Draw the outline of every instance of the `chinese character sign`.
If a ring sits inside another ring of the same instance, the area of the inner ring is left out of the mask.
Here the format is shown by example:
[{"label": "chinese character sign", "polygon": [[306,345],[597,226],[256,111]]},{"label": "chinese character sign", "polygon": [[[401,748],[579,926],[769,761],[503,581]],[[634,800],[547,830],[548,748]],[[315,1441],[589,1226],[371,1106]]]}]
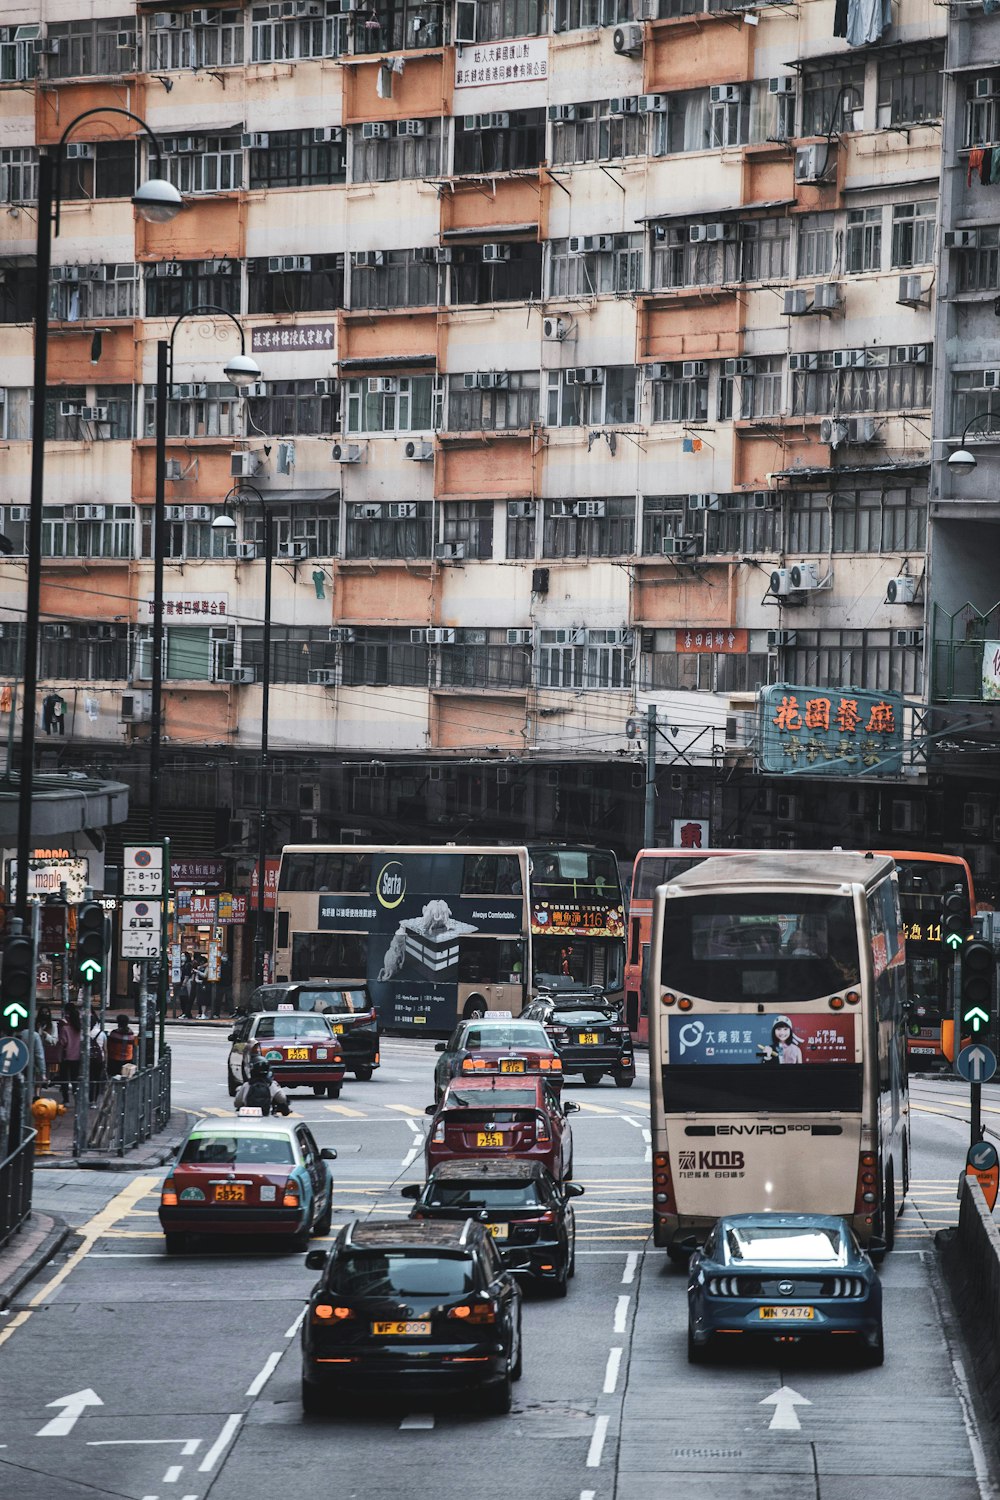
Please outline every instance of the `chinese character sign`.
[{"label": "chinese character sign", "polygon": [[690,627],[676,630],[676,651],[681,654],[716,653],[746,655],[749,648],[749,632],[745,629],[738,629],[730,627]]},{"label": "chinese character sign", "polygon": [[834,776],[897,775],[902,771],[903,700],[899,696],[854,689],[832,689],[779,684],[763,689],[760,695],[759,769],[763,772]]},{"label": "chinese character sign", "polygon": [[335,325],[331,323],[319,324],[286,324],[258,325],[252,329],[251,345],[252,351],[283,352],[333,351],[335,339]]},{"label": "chinese character sign", "polygon": [[456,58],[455,87],[460,88],[530,82],[544,82],[548,76],[548,43],[545,37],[458,47]]},{"label": "chinese character sign", "polygon": [[[229,609],[227,593],[175,593],[169,592],[164,594],[163,607],[164,624],[168,627],[186,625],[202,625],[211,621],[228,620]],[[141,600],[140,618],[143,623],[152,621],[154,611],[153,598]]]},{"label": "chinese character sign", "polygon": [[995,701],[1000,700],[1000,641],[994,641],[983,642],[982,689],[982,699]]},{"label": "chinese character sign", "polygon": [[[268,858],[265,865],[264,908],[271,911],[275,910],[276,906],[280,860]],[[250,904],[252,909],[256,909],[258,896],[258,866],[255,865],[251,875]]]},{"label": "chinese character sign", "polygon": [[673,847],[679,849],[702,850],[711,846],[709,820],[674,818],[673,823]]}]

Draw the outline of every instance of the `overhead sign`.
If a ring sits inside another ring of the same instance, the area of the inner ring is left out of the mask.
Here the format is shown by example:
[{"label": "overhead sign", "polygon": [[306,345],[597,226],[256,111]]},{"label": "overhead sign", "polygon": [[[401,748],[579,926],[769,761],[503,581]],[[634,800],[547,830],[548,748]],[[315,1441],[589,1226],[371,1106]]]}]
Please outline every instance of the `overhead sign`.
[{"label": "overhead sign", "polygon": [[179,886],[204,887],[220,887],[225,881],[225,863],[222,859],[205,858],[203,859],[171,859],[170,864],[171,885],[175,888]]},{"label": "overhead sign", "polygon": [[158,956],[161,948],[161,908],[158,901],[126,900],[123,903],[121,933],[121,957],[126,958],[146,958]]},{"label": "overhead sign", "polygon": [[28,1047],[19,1038],[7,1037],[0,1045],[0,1077],[10,1077],[21,1073],[27,1068],[29,1057]]},{"label": "overhead sign", "polygon": [[981,1083],[989,1081],[997,1071],[997,1057],[991,1048],[979,1042],[975,1042],[961,1049],[956,1060],[956,1069],[962,1078],[973,1083]]},{"label": "overhead sign", "polygon": [[455,88],[492,86],[545,81],[548,75],[548,38],[531,38],[514,41],[500,41],[479,45],[463,45],[456,50]]},{"label": "overhead sign", "polygon": [[124,847],[123,880],[123,895],[128,896],[162,896],[164,881],[164,862],[162,845],[128,845]]},{"label": "overhead sign", "polygon": [[673,847],[679,849],[702,850],[711,847],[709,820],[677,818],[673,820]]},{"label": "overhead sign", "polygon": [[967,1154],[965,1174],[974,1177],[978,1181],[990,1211],[994,1208],[1000,1187],[1000,1157],[995,1146],[986,1141],[972,1143]]},{"label": "overhead sign", "polygon": [[987,700],[1000,700],[1000,641],[994,640],[983,641],[982,686],[982,699]]},{"label": "overhead sign", "polygon": [[564,937],[579,936],[602,937],[622,937],[625,930],[624,908],[620,905],[550,902],[544,901],[531,904],[531,930],[534,935]]},{"label": "overhead sign", "polygon": [[853,777],[866,774],[899,775],[902,770],[904,700],[899,695],[877,693],[853,688],[827,690],[781,683],[760,690],[759,699],[758,769],[767,774],[797,773],[813,776]]},{"label": "overhead sign", "polygon": [[335,323],[327,323],[258,325],[253,328],[251,336],[251,350],[276,352],[285,351],[332,350],[335,342]]},{"label": "overhead sign", "polygon": [[[175,592],[164,594],[163,605],[164,624],[168,626],[193,626],[204,625],[220,618],[228,618],[228,593],[207,593]],[[141,602],[140,613],[143,622],[150,622],[153,618],[154,602],[151,596]]]}]

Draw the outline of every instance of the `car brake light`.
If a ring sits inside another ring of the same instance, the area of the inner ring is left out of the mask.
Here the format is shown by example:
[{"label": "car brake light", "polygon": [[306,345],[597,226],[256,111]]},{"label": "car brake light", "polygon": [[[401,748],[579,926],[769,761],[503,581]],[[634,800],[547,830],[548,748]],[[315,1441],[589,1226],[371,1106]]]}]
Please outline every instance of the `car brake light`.
[{"label": "car brake light", "polygon": [[463,1321],[471,1325],[477,1325],[492,1324],[496,1322],[497,1308],[495,1303],[488,1302],[483,1304],[475,1306],[464,1304],[451,1308],[448,1313],[449,1318]]},{"label": "car brake light", "polygon": [[329,1321],[334,1316],[334,1309],[332,1305],[322,1303],[314,1305],[313,1312],[313,1316],[315,1320],[324,1321]]},{"label": "car brake light", "polygon": [[442,1144],[445,1139],[445,1123],[442,1119],[435,1127],[431,1138],[433,1144]]},{"label": "car brake light", "polygon": [[535,1135],[536,1143],[541,1144],[550,1144],[551,1138],[547,1121],[543,1115],[537,1115],[535,1121]]},{"label": "car brake light", "polygon": [[462,1064],[463,1071],[485,1071],[490,1065],[485,1058],[464,1058]]},{"label": "car brake light", "polygon": [[172,1206],[176,1206],[178,1202],[178,1197],[174,1180],[169,1178],[164,1182],[161,1192],[161,1205]]},{"label": "car brake light", "polygon": [[298,1188],[295,1184],[290,1184],[285,1187],[282,1203],[284,1207],[292,1207],[296,1208],[300,1206],[300,1197]]},{"label": "car brake light", "polygon": [[355,1313],[351,1308],[343,1306],[334,1306],[333,1313],[334,1318],[341,1321],[355,1318]]}]

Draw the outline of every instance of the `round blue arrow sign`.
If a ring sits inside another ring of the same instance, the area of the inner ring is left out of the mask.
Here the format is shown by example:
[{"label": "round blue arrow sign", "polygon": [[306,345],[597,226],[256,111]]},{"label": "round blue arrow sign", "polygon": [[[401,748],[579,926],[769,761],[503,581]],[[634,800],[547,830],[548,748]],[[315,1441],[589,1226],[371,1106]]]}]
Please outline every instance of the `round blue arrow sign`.
[{"label": "round blue arrow sign", "polygon": [[991,1142],[981,1141],[970,1146],[967,1156],[967,1164],[979,1171],[989,1171],[998,1165],[998,1153],[996,1148]]},{"label": "round blue arrow sign", "polygon": [[980,1042],[974,1042],[962,1049],[958,1055],[955,1066],[960,1076],[967,1081],[974,1083],[986,1082],[993,1077],[997,1070],[997,1058],[992,1049]]},{"label": "round blue arrow sign", "polygon": [[7,1077],[17,1075],[24,1071],[28,1063],[29,1055],[27,1046],[17,1038],[7,1037],[0,1044],[0,1077]]}]

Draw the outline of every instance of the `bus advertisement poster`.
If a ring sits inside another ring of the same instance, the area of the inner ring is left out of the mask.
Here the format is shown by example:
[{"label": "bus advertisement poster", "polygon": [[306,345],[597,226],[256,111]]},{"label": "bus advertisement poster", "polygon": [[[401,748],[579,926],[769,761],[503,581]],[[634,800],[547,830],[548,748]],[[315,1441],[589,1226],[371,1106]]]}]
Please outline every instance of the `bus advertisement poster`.
[{"label": "bus advertisement poster", "polygon": [[671,1062],[689,1065],[744,1065],[755,1062],[774,1065],[830,1063],[853,1064],[856,1060],[854,1015],[818,1016],[812,1014],[791,1013],[779,1015],[751,1015],[735,1014],[714,1016],[710,1019],[669,1016],[669,1053]]},{"label": "bus advertisement poster", "polygon": [[535,902],[531,910],[531,930],[533,935],[623,938],[625,930],[624,908],[620,905],[575,903]]}]

